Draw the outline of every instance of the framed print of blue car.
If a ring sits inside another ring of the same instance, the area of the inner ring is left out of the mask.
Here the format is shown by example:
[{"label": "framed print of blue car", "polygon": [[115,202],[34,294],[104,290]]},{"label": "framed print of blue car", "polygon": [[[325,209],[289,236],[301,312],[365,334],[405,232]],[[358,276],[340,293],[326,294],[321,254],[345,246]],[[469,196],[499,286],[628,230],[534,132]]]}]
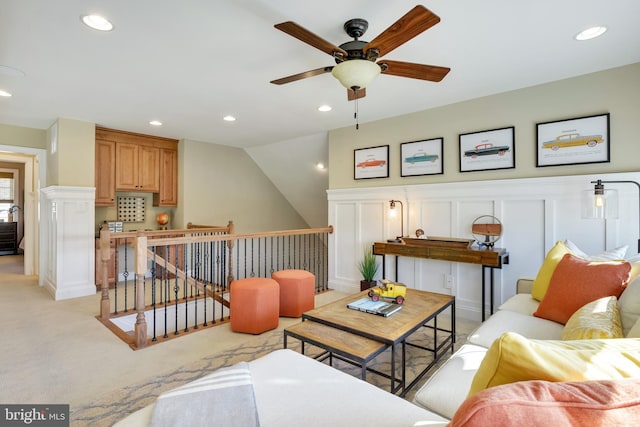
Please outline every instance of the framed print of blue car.
[{"label": "framed print of blue car", "polygon": [[459,135],[460,150],[460,172],[479,171],[502,169],[515,168],[515,127],[505,127],[505,128],[462,134]]},{"label": "framed print of blue car", "polygon": [[610,162],[609,119],[609,113],[599,115],[542,123],[538,123],[536,127],[537,133],[537,167],[574,164]]},{"label": "framed print of blue car", "polygon": [[401,155],[401,177],[411,176],[426,175],[443,174],[443,138],[435,138],[433,139],[409,142],[402,143],[400,147]]}]

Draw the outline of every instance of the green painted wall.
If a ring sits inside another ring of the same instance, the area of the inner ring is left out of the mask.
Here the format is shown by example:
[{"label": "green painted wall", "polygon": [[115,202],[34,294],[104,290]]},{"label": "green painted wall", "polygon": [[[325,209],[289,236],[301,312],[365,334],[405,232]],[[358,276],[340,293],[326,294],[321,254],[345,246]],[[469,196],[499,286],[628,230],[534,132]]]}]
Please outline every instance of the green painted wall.
[{"label": "green painted wall", "polygon": [[[420,184],[428,183],[488,180],[548,176],[640,171],[640,62],[631,65],[450,105],[360,125],[359,131],[352,126],[331,131],[329,135],[329,160],[330,168],[329,185],[331,189]],[[611,161],[607,163],[536,168],[536,123],[593,115],[610,112]],[[516,168],[484,172],[459,172],[459,134],[499,128],[515,125]],[[444,136],[444,174],[415,177],[400,177],[400,143]],[[389,144],[389,178],[354,180],[354,149]]]}]

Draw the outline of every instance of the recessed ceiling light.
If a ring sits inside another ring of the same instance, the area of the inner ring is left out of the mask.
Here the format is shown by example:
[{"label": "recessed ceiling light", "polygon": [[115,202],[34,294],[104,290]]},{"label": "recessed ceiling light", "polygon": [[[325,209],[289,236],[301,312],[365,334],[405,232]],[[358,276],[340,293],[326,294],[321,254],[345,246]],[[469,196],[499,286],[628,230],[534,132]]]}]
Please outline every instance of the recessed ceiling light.
[{"label": "recessed ceiling light", "polygon": [[223,117],[223,120],[228,122],[232,122],[236,120],[235,116],[227,115]]},{"label": "recessed ceiling light", "polygon": [[327,112],[332,110],[332,107],[328,105],[322,105],[317,108],[319,112]]},{"label": "recessed ceiling light", "polygon": [[325,169],[325,165],[321,162],[319,162],[319,164],[318,162],[316,166],[318,170],[323,170]]},{"label": "recessed ceiling light", "polygon": [[99,15],[95,14],[88,15],[84,15],[80,17],[83,23],[93,29],[101,31],[111,31],[113,28],[113,24],[107,19]]},{"label": "recessed ceiling light", "polygon": [[12,95],[12,94],[6,91],[0,89],[0,96],[3,97],[11,97]]},{"label": "recessed ceiling light", "polygon": [[606,32],[607,28],[603,26],[595,26],[582,31],[575,36],[575,39],[580,41],[589,40],[600,36]]},{"label": "recessed ceiling light", "polygon": [[150,125],[157,126],[162,126],[162,122],[161,122],[157,120],[153,120],[149,122]]}]

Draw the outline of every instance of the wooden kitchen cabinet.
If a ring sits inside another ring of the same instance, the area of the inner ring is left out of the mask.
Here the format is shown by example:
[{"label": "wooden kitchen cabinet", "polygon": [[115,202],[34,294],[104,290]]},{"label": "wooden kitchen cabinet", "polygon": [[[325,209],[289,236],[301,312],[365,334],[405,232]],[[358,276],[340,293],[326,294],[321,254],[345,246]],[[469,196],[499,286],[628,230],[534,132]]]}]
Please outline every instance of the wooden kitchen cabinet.
[{"label": "wooden kitchen cabinet", "polygon": [[116,164],[115,141],[96,139],[95,150],[95,185],[96,189],[95,196],[95,206],[115,206],[115,168]]},{"label": "wooden kitchen cabinet", "polygon": [[115,187],[116,191],[132,191],[159,192],[160,188],[160,151],[157,147],[127,143],[122,143],[118,142],[116,145],[116,183]]},{"label": "wooden kitchen cabinet", "polygon": [[178,187],[177,183],[178,169],[178,140],[104,128],[96,127],[96,206],[115,206],[116,191],[128,191],[153,193],[153,206],[177,206],[178,200]]},{"label": "wooden kitchen cabinet", "polygon": [[178,202],[177,180],[178,170],[178,153],[176,149],[160,149],[160,178],[159,193],[154,193],[153,198],[153,206],[177,206]]}]

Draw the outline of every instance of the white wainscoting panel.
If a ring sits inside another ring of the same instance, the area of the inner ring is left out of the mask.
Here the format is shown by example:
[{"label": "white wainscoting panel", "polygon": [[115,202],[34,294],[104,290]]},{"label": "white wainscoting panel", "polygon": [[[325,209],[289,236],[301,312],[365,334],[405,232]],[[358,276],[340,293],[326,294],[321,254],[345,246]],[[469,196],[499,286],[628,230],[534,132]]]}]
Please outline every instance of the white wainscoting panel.
[{"label": "white wainscoting panel", "polygon": [[[329,287],[348,292],[358,292],[360,277],[357,267],[364,245],[393,238],[400,233],[400,218],[389,217],[389,200],[402,200],[404,207],[404,235],[415,236],[416,229],[421,228],[429,236],[473,238],[470,228],[474,219],[482,215],[495,215],[503,224],[504,232],[496,246],[506,248],[510,255],[509,264],[494,270],[495,307],[515,293],[515,281],[521,277],[535,277],[549,249],[559,240],[570,239],[587,253],[597,253],[628,244],[627,256],[636,255],[639,234],[639,191],[633,184],[606,184],[606,188],[619,190],[619,218],[605,220],[587,219],[580,217],[583,192],[594,189],[590,181],[598,179],[613,181],[630,180],[640,182],[640,173],[618,173],[614,174],[551,177],[488,181],[466,182],[333,190],[328,190],[329,222],[335,228],[329,239]],[[395,256],[386,257],[385,278],[396,279],[418,289],[455,295],[457,311],[461,317],[479,320],[481,316],[481,267],[476,265],[399,257],[397,273]],[[488,313],[489,303],[487,299],[484,309]]]}]

